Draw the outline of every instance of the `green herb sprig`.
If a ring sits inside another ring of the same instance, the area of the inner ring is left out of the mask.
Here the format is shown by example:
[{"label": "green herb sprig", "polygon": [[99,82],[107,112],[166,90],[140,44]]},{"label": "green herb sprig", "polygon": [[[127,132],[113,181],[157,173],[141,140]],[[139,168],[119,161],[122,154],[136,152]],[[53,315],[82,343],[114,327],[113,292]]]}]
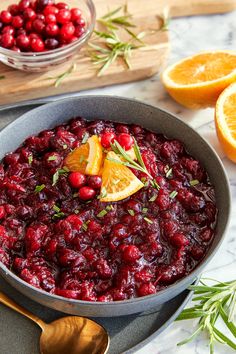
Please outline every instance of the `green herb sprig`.
[{"label": "green herb sprig", "polygon": [[213,286],[207,285],[202,279],[199,285],[190,286],[189,289],[194,291],[193,301],[198,303],[190,308],[185,309],[178,317],[176,321],[199,318],[197,329],[194,332],[190,337],[177,344],[179,345],[183,345],[193,340],[202,331],[207,331],[209,336],[209,340],[210,354],[214,354],[214,344],[217,342],[227,345],[235,350],[236,350],[236,342],[233,341],[217,328],[217,321],[220,317],[227,328],[236,340],[236,326],[234,321],[236,313],[236,280],[227,282],[218,282],[217,280]]},{"label": "green herb sprig", "polygon": [[121,146],[115,139],[114,143],[110,145],[112,149],[119,157],[123,158],[123,160],[118,160],[111,158],[107,157],[107,159],[116,163],[124,165],[130,168],[132,168],[140,171],[144,173],[149,176],[150,179],[154,179],[153,178],[147,170],[147,169],[143,161],[140,150],[137,143],[135,139],[134,140],[134,151],[138,162],[134,161]]},{"label": "green herb sprig", "polygon": [[[131,68],[130,59],[133,49],[137,49],[144,45],[141,39],[145,36],[145,33],[143,32],[136,34],[129,29],[136,26],[131,21],[132,15],[128,14],[127,6],[122,6],[108,13],[97,21],[104,27],[103,31],[98,30],[94,30],[94,36],[95,34],[94,42],[90,42],[89,45],[93,50],[89,53],[94,64],[99,66],[98,76],[101,76],[108,68],[111,64],[115,62],[118,58],[122,59],[128,68]],[[120,37],[117,32],[122,30],[129,34],[129,38],[127,41],[123,41]],[[119,14],[122,10],[124,14]]]}]

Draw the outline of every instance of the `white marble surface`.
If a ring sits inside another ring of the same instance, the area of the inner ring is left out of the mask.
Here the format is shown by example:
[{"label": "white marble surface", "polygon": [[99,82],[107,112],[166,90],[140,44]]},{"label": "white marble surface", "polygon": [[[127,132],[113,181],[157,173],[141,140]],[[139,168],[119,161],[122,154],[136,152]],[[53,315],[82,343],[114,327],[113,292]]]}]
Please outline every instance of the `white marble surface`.
[{"label": "white marble surface", "polygon": [[[221,280],[230,280],[236,278],[236,166],[225,157],[216,137],[213,119],[214,119],[214,113],[212,109],[200,111],[191,111],[184,108],[173,101],[166,93],[161,83],[158,74],[155,77],[141,82],[134,83],[85,92],[82,94],[101,94],[118,95],[136,98],[167,110],[178,115],[178,117],[196,129],[213,147],[217,152],[221,158],[227,171],[231,183],[232,201],[232,211],[230,227],[228,231],[223,244],[217,254],[205,270],[204,276],[212,277]],[[172,52],[170,58],[171,63],[202,50],[217,49],[236,49],[236,11],[223,15],[199,16],[172,20],[170,25],[171,33]],[[168,329],[136,354],[204,354],[209,353],[208,342],[207,338],[203,333],[198,339],[192,343],[181,347],[176,347],[176,343],[188,336],[192,331],[196,322],[186,321],[172,324]],[[220,345],[216,345],[215,354],[229,354],[234,352],[233,349],[229,349]]]}]

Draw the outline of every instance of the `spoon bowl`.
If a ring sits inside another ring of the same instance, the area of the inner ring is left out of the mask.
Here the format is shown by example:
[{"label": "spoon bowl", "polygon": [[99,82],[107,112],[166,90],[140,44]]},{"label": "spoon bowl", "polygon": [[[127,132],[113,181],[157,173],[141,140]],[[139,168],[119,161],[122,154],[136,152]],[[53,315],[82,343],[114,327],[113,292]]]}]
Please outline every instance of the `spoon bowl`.
[{"label": "spoon bowl", "polygon": [[0,292],[0,302],[10,308],[35,322],[42,330],[42,333],[40,339],[40,354],[103,354],[107,353],[110,341],[107,331],[99,324],[87,318],[76,316],[67,316],[54,321],[48,324],[44,322],[39,318],[13,301],[4,294]]},{"label": "spoon bowl", "polygon": [[43,323],[43,326],[40,325],[42,332],[40,339],[40,352],[43,354],[92,354],[106,354],[109,343],[109,338],[104,328],[93,321],[86,318],[73,316],[69,316],[53,321],[52,323],[48,324]]}]

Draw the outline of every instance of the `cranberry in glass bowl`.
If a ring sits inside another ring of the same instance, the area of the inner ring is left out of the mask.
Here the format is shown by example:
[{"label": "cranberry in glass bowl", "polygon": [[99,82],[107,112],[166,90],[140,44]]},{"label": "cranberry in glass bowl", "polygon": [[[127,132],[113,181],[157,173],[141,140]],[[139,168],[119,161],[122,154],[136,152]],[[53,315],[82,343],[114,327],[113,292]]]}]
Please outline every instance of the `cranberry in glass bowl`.
[{"label": "cranberry in glass bowl", "polygon": [[37,0],[27,1],[23,0],[19,1],[15,0],[9,2],[8,8],[3,7],[0,3],[0,61],[5,64],[16,69],[31,72],[40,72],[49,70],[72,59],[75,54],[86,44],[92,34],[96,19],[96,14],[95,7],[92,0],[69,0],[63,3],[55,0]]}]

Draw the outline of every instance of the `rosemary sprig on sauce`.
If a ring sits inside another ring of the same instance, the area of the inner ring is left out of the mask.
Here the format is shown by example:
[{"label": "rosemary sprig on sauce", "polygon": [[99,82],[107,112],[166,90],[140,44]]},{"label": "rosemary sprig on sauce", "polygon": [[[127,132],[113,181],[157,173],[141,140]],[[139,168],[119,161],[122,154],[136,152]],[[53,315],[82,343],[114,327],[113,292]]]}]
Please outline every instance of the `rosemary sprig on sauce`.
[{"label": "rosemary sprig on sauce", "polygon": [[147,170],[142,158],[141,153],[136,141],[134,140],[135,142],[134,147],[134,151],[138,162],[134,161],[126,152],[116,140],[115,140],[113,144],[111,144],[111,147],[114,152],[121,158],[123,158],[121,160],[117,160],[112,158],[107,157],[108,160],[115,162],[140,171],[144,173],[150,177],[152,180],[153,178]]},{"label": "rosemary sprig on sauce", "polygon": [[227,330],[231,332],[232,337],[236,339],[236,326],[235,322],[236,308],[236,280],[225,282],[221,282],[215,281],[212,287],[201,280],[199,285],[190,286],[189,289],[194,291],[193,301],[197,303],[193,307],[183,310],[177,319],[177,321],[182,320],[194,319],[199,318],[198,325],[193,334],[188,338],[177,344],[182,345],[191,341],[198,336],[200,332],[204,331],[208,332],[209,340],[210,354],[214,354],[214,344],[217,342],[227,345],[236,351],[236,342],[232,341],[227,335],[218,329],[217,324],[218,319],[221,318],[226,326]]}]

